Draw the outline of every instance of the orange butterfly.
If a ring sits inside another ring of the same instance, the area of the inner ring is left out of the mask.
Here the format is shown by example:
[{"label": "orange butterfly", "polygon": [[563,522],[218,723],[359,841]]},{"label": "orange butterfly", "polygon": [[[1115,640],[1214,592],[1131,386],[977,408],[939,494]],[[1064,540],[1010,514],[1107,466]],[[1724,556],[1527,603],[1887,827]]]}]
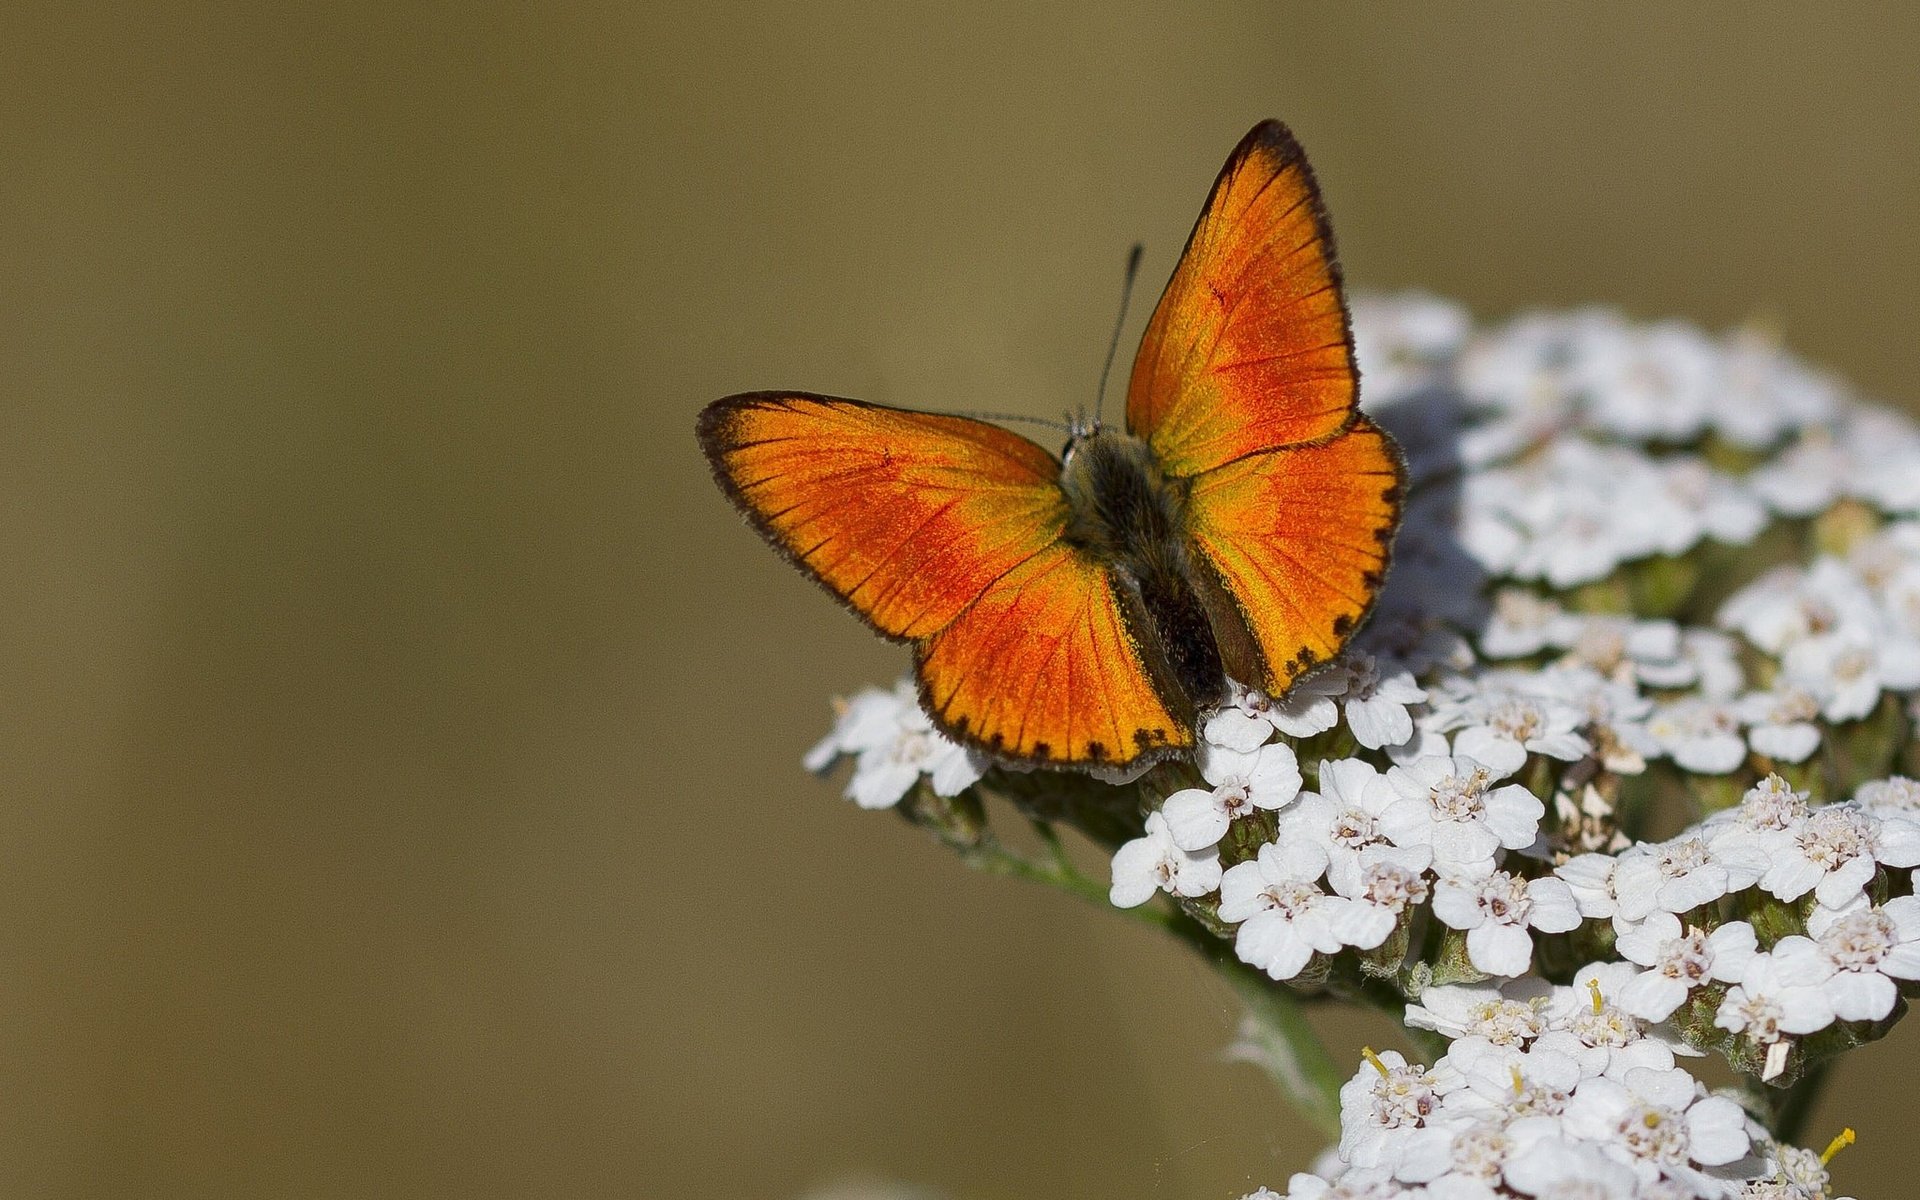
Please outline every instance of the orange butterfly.
[{"label": "orange butterfly", "polygon": [[1199,711],[1226,698],[1228,676],[1280,696],[1307,670],[1335,656],[1368,613],[1382,580],[1401,504],[1404,471],[1392,439],[1356,410],[1358,379],[1330,227],[1304,151],[1282,123],[1265,121],[1243,138],[1221,172],[1144,336],[1133,366],[1124,431],[1076,428],[1062,458],[995,424],[801,393],[753,392],[715,401],[699,417],[698,434],[719,483],[763,536],[887,638],[914,643],[922,707],[946,735],[1005,759],[1047,766],[1134,766],[1191,749]]}]

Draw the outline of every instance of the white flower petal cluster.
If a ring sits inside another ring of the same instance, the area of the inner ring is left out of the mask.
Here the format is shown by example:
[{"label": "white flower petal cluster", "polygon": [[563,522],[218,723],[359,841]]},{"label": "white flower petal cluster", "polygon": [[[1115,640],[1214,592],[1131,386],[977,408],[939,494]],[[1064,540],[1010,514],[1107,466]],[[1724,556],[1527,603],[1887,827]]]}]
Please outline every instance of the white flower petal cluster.
[{"label": "white flower petal cluster", "polygon": [[[1343,651],[1276,698],[1242,686],[1201,719],[1194,761],[1093,778],[1128,790],[1086,831],[1114,843],[1110,900],[1127,908],[1168,894],[1234,943],[1239,960],[1297,987],[1395,986],[1416,997],[1406,1021],[1451,1040],[1433,1066],[1372,1054],[1343,1091],[1343,1134],[1335,1157],[1256,1200],[1755,1197],[1830,1200],[1824,1157],[1777,1143],[1727,1099],[1709,1095],[1675,1057],[1715,1051],[1764,1080],[1884,1032],[1920,973],[1920,781],[1890,772],[1917,759],[1892,743],[1920,725],[1920,424],[1864,403],[1752,330],[1716,336],[1676,322],[1636,323],[1604,310],[1530,315],[1478,331],[1461,308],[1423,295],[1356,299],[1352,314],[1366,410],[1400,442],[1410,484],[1389,572],[1368,621]],[[965,791],[992,765],[939,735],[904,684],[855,696],[806,762],[816,770],[852,758],[848,795],[867,808]],[[1647,806],[1690,793],[1709,808],[1741,799],[1663,840],[1632,840]]]},{"label": "white flower petal cluster", "polygon": [[1601,981],[1619,976],[1598,968],[1583,971],[1572,987],[1554,987],[1534,978],[1493,986],[1433,988],[1408,1010],[1408,1024],[1439,1031],[1452,1042],[1432,1067],[1409,1062],[1397,1052],[1373,1053],[1341,1090],[1342,1134],[1334,1160],[1290,1179],[1286,1199],[1343,1196],[1450,1198],[1539,1197],[1731,1197],[1743,1182],[1773,1173],[1781,1158],[1770,1142],[1756,1148],[1748,1117],[1733,1100],[1714,1095],[1676,1062],[1671,1046],[1655,1031],[1614,1004]]},{"label": "white flower petal cluster", "polygon": [[1781,566],[1736,593],[1721,607],[1716,620],[1779,661],[1772,724],[1805,724],[1818,717],[1835,724],[1864,718],[1873,712],[1883,692],[1910,693],[1920,688],[1920,523],[1902,522],[1883,529],[1854,547],[1847,557],[1822,556],[1809,567]]},{"label": "white flower petal cluster", "polygon": [[1635,448],[1598,443],[1578,436],[1561,436],[1522,461],[1468,475],[1462,487],[1461,537],[1468,551],[1495,575],[1543,582],[1558,590],[1602,579],[1622,565],[1649,557],[1681,555],[1706,539],[1737,545],[1748,543],[1767,523],[1766,505],[1739,480],[1684,454],[1656,459]]},{"label": "white flower petal cluster", "polygon": [[[1318,790],[1299,792],[1278,819],[1276,836],[1252,858],[1227,868],[1220,880],[1219,919],[1236,925],[1235,944],[1239,958],[1278,979],[1291,979],[1305,968],[1313,954],[1376,948],[1428,901],[1436,918],[1465,932],[1473,963],[1488,974],[1519,975],[1531,966],[1533,931],[1565,932],[1582,919],[1569,887],[1557,877],[1527,879],[1496,868],[1501,854],[1533,845],[1545,810],[1540,799],[1477,761],[1445,754],[1416,757],[1383,773],[1362,758],[1327,760],[1317,766]],[[1176,792],[1149,821],[1149,835],[1123,846],[1114,862],[1115,897],[1151,896],[1144,872],[1151,871],[1159,889],[1172,891],[1173,867],[1154,830],[1170,828],[1174,806],[1200,811],[1206,792]],[[1265,754],[1272,748],[1225,752],[1243,756]],[[1178,849],[1176,833],[1165,843]]]},{"label": "white flower petal cluster", "polygon": [[956,744],[935,730],[920,706],[912,680],[903,678],[892,689],[866,688],[845,703],[832,731],[806,754],[803,765],[815,773],[827,771],[843,756],[853,756],[857,762],[844,794],[864,809],[883,809],[895,806],[924,774],[938,796],[956,796],[979,780],[988,764],[983,757]]},{"label": "white flower petal cluster", "polygon": [[[1764,1050],[1844,1021],[1879,1021],[1891,1014],[1897,994],[1895,980],[1911,979],[1920,967],[1920,900],[1902,895],[1877,905],[1868,896],[1869,883],[1920,863],[1920,814],[1906,806],[1920,787],[1900,776],[1866,785],[1851,802],[1814,806],[1776,774],[1746,792],[1740,803],[1662,843],[1637,843],[1618,855],[1586,854],[1556,867],[1582,917],[1612,921],[1619,956],[1641,969],[1619,989],[1620,1006],[1641,1020],[1666,1021],[1700,989],[1718,986],[1723,992],[1714,1024]],[[1744,898],[1744,906],[1812,901],[1803,934],[1789,934],[1763,950],[1749,921],[1720,918],[1722,900]],[[1777,1056],[1769,1060],[1768,1075],[1785,1067]]]},{"label": "white flower petal cluster", "polygon": [[1716,339],[1675,321],[1636,325],[1607,310],[1593,308],[1567,313],[1532,313],[1469,338],[1456,355],[1456,379],[1478,412],[1466,461],[1479,465],[1511,457],[1566,429],[1585,428],[1621,440],[1681,444],[1709,435],[1746,449],[1765,450],[1791,434],[1828,425],[1846,399],[1840,384],[1784,353],[1763,336],[1744,329]]}]

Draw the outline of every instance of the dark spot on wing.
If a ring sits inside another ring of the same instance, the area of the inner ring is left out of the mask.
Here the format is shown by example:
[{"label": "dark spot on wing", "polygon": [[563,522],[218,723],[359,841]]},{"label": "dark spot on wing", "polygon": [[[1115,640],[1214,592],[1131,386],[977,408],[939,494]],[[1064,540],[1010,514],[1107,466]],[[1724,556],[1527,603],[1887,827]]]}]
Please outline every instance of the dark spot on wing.
[{"label": "dark spot on wing", "polygon": [[1332,628],[1335,636],[1343,637],[1350,633],[1354,625],[1353,616],[1343,613],[1335,617]]},{"label": "dark spot on wing", "polygon": [[1004,736],[1002,732],[997,730],[990,735],[988,740],[991,747],[995,750],[1001,749],[1004,743]]},{"label": "dark spot on wing", "polygon": [[1107,749],[1101,741],[1091,741],[1087,743],[1086,751],[1089,761],[1103,761],[1107,756]]},{"label": "dark spot on wing", "polygon": [[1050,756],[1050,744],[1046,742],[1042,741],[1034,744],[1032,752],[1033,756],[1039,758],[1046,758]]}]

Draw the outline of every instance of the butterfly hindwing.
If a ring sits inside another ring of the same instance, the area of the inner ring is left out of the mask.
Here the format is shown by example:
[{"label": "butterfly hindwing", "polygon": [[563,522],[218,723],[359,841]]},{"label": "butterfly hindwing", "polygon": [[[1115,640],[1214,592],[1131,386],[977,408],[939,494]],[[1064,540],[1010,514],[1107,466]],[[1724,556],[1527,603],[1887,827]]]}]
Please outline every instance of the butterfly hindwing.
[{"label": "butterfly hindwing", "polygon": [[1166,474],[1186,477],[1260,450],[1321,440],[1345,428],[1357,398],[1357,377],[1331,233],[1315,180],[1298,143],[1282,123],[1267,120],[1247,133],[1222,170],[1147,329],[1133,365],[1126,412],[1129,431],[1148,440]]},{"label": "butterfly hindwing", "polygon": [[1189,538],[1201,559],[1223,584],[1259,652],[1263,676],[1244,680],[1278,696],[1304,673],[1334,657],[1370,610],[1383,577],[1402,502],[1403,469],[1393,442],[1366,417],[1357,417],[1343,434],[1321,441],[1247,456],[1194,478],[1188,500]]},{"label": "butterfly hindwing", "polygon": [[884,635],[915,642],[924,708],[945,733],[1006,758],[1051,765],[1102,763],[1122,766],[1191,743],[1190,714],[1176,720],[1177,693],[1156,681],[1110,570],[1061,539],[1069,516],[1056,458],[1028,440],[987,422],[804,394],[753,393],[720,400],[703,412],[698,432],[721,485],[766,538]]},{"label": "butterfly hindwing", "polygon": [[1054,544],[1009,573],[950,626],[923,645],[919,660],[923,704],[936,721],[994,752],[1029,761],[1124,765],[1191,746],[1192,711],[1175,712],[1177,691],[1156,687],[1110,572],[1063,543]]}]

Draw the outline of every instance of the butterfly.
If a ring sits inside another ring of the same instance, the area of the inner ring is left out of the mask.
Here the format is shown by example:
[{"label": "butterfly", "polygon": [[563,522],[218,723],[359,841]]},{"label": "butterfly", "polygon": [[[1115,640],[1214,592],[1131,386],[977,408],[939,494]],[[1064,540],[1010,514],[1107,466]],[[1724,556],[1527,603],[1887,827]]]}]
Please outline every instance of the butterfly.
[{"label": "butterfly", "polygon": [[1391,438],[1357,409],[1358,376],[1333,240],[1316,182],[1298,141],[1272,119],[1253,127],[1224,164],[1147,328],[1133,364],[1123,431],[1077,421],[1061,457],[995,423],[798,392],[752,392],[716,400],[699,415],[697,434],[719,484],[767,541],[885,637],[913,644],[921,705],[943,734],[1002,760],[1049,767],[1133,767],[1191,752],[1203,713],[1229,698],[1229,677],[1277,696],[1340,651],[1369,613],[1383,580],[1405,488],[1401,458]]}]

